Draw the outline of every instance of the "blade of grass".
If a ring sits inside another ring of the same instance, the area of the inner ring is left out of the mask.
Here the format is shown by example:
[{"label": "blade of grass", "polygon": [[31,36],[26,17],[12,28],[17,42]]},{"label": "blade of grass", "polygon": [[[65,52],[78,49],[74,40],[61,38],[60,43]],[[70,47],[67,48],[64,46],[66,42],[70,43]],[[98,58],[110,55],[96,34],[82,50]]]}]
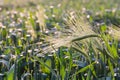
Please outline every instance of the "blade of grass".
[{"label": "blade of grass", "polygon": [[84,72],[90,68],[92,67],[90,66],[96,64],[96,62],[94,62],[90,64],[76,72],[75,75],[79,74],[80,73]]},{"label": "blade of grass", "polygon": [[[35,59],[39,62],[41,62],[39,63],[47,67],[50,71],[51,72],[56,76],[57,76],[54,70],[51,68],[41,60],[38,58],[34,56],[33,55],[34,59]],[[32,61],[34,61],[33,59]]]},{"label": "blade of grass", "polygon": [[87,35],[80,37],[74,39],[70,42],[79,41],[87,38],[94,37],[101,37],[99,35],[91,34],[92,35]]},{"label": "blade of grass", "polygon": [[6,75],[7,75],[7,80],[14,80],[14,77],[15,65],[12,65],[12,66],[9,71],[8,71]]}]

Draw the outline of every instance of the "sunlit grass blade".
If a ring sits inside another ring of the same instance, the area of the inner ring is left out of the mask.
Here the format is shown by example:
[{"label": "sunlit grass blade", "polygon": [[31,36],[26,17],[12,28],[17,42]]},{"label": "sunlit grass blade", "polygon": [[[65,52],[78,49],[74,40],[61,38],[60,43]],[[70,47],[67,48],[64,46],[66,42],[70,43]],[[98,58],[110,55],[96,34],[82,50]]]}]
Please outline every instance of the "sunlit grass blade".
[{"label": "sunlit grass blade", "polygon": [[[48,68],[50,71],[51,72],[56,76],[57,76],[55,72],[51,67],[46,64],[44,63],[46,62],[44,62],[40,59],[34,56],[34,59],[36,59],[39,63],[40,61],[40,64]],[[33,61],[34,61],[34,60],[33,60]]]},{"label": "sunlit grass blade", "polygon": [[110,58],[108,58],[108,63],[111,73],[111,74],[113,78],[113,80],[114,80],[114,76],[115,72],[114,74],[114,68],[111,61],[110,62]]},{"label": "sunlit grass blade", "polygon": [[15,80],[14,77],[15,65],[12,65],[12,66],[8,72],[7,71],[6,77],[7,75],[7,80]]}]

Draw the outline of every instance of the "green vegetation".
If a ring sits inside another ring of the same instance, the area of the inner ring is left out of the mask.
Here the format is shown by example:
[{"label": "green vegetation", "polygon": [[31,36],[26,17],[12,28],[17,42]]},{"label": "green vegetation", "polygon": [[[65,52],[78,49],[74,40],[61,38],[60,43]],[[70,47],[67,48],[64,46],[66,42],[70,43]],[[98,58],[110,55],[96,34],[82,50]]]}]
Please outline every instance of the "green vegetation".
[{"label": "green vegetation", "polygon": [[0,4],[0,80],[120,80],[120,11],[119,0],[61,0],[23,0],[25,1],[19,0],[4,0],[3,4]]}]

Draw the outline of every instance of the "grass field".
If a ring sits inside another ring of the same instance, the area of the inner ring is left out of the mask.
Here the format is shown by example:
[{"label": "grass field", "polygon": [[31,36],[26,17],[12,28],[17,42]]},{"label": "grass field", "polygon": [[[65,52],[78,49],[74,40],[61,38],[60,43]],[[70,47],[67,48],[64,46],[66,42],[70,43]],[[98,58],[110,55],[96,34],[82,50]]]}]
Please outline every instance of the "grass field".
[{"label": "grass field", "polygon": [[120,80],[120,4],[120,0],[23,0],[25,1],[19,0],[0,0],[0,80]]}]

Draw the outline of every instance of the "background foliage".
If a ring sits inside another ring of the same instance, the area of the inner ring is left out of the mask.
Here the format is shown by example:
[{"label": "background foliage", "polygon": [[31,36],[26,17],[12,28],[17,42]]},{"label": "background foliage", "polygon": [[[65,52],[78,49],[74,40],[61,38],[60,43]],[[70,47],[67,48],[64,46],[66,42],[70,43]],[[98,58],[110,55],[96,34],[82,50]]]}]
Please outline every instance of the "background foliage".
[{"label": "background foliage", "polygon": [[25,1],[17,0],[4,0],[0,5],[0,80],[119,80],[120,78],[120,33],[120,11],[119,0],[79,0],[23,0]]}]

